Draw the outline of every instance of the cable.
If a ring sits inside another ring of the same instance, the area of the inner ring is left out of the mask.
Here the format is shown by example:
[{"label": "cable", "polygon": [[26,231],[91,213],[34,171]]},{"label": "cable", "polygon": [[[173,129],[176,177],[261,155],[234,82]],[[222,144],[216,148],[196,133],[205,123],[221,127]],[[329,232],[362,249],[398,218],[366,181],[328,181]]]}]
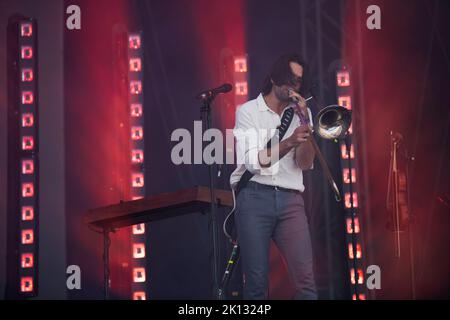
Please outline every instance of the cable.
[{"label": "cable", "polygon": [[233,207],[226,217],[223,224],[223,231],[226,237],[232,241],[233,241],[232,237],[228,232],[226,226],[228,220],[234,212],[236,208],[236,198],[235,191],[232,187],[232,189]]}]

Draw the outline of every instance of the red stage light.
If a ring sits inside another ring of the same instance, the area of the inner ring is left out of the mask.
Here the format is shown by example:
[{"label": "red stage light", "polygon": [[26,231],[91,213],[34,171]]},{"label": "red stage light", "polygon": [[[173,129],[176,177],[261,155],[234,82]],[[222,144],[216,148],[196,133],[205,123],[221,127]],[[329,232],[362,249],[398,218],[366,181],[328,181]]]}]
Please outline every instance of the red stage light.
[{"label": "red stage light", "polygon": [[129,63],[129,68],[131,72],[137,72],[141,71],[142,67],[141,59],[139,58],[130,58]]},{"label": "red stage light", "polygon": [[[341,155],[342,159],[348,159],[347,149],[345,144],[342,144],[341,147]],[[355,154],[354,153],[354,147],[353,143],[350,147],[350,155],[351,159],[354,159]]]},{"label": "red stage light", "polygon": [[21,49],[21,55],[22,59],[32,59],[33,57],[33,51],[32,47],[28,46],[22,46]]},{"label": "red stage light", "polygon": [[130,110],[131,108],[131,116],[134,117],[141,117],[143,112],[142,105],[143,104],[132,104]]},{"label": "red stage light", "polygon": [[23,183],[22,186],[22,197],[26,198],[29,197],[33,197],[34,195],[34,184],[32,183]]},{"label": "red stage light", "polygon": [[33,114],[29,113],[26,113],[22,115],[22,127],[32,127],[34,124],[34,118]]},{"label": "red stage light", "polygon": [[145,258],[145,244],[143,243],[134,243],[133,246],[133,258],[137,259],[144,258]]},{"label": "red stage light", "polygon": [[[357,269],[358,279],[358,284],[363,284],[364,282],[364,277],[362,269]],[[350,271],[351,283],[354,284],[356,283],[355,278],[355,272],[353,268],[352,267]]]},{"label": "red stage light", "polygon": [[[351,218],[347,218],[346,220],[347,232],[349,234],[353,233],[352,232],[352,222]],[[359,233],[360,231],[359,221],[358,217],[354,217],[354,219],[355,233]]]},{"label": "red stage light", "polygon": [[146,293],[142,291],[136,291],[138,292],[133,292],[133,300],[146,300]]},{"label": "red stage light", "polygon": [[350,86],[350,75],[348,71],[339,71],[336,76],[337,84],[338,87],[346,87]]},{"label": "red stage light", "polygon": [[247,96],[248,94],[248,83],[246,82],[236,82],[235,85],[235,89],[236,95],[243,96]]},{"label": "red stage light", "polygon": [[22,23],[20,24],[21,32],[21,36],[24,37],[31,37],[33,33],[33,28],[31,23],[25,22],[27,23]]},{"label": "red stage light", "polygon": [[133,173],[132,176],[132,186],[136,188],[140,188],[144,186],[144,175],[141,173]]},{"label": "red stage light", "polygon": [[34,264],[34,260],[33,255],[32,253],[26,253],[21,255],[21,267],[24,268],[32,268]]},{"label": "red stage light", "polygon": [[22,207],[22,220],[25,221],[30,221],[34,219],[34,208],[30,206],[26,206]]},{"label": "red stage light", "polygon": [[[365,294],[359,294],[358,296],[359,300],[366,300],[366,298]],[[352,299],[352,300],[356,300],[356,294],[353,294]]]},{"label": "red stage light", "polygon": [[131,151],[131,162],[135,164],[138,164],[143,163],[144,159],[144,155],[143,150],[139,149],[136,149]]},{"label": "red stage light", "polygon": [[[350,183],[350,177],[349,172],[351,171],[347,168],[344,168],[343,171],[343,182],[347,184]],[[351,174],[352,183],[355,183],[356,181],[356,170],[354,169],[351,170],[352,176]]]},{"label": "red stage light", "polygon": [[235,57],[234,62],[235,68],[235,72],[240,73],[241,73],[247,72],[247,58],[245,57]]},{"label": "red stage light", "polygon": [[351,97],[349,96],[339,96],[338,99],[338,105],[343,107],[349,110],[353,110],[352,109]]},{"label": "red stage light", "polygon": [[22,230],[21,237],[22,240],[22,244],[33,244],[34,240],[34,232],[32,229],[28,229],[26,230]]},{"label": "red stage light", "polygon": [[138,80],[134,80],[136,81],[130,81],[130,90],[131,94],[136,95],[140,94],[142,91],[142,82]]},{"label": "red stage light", "polygon": [[139,267],[137,268],[133,268],[133,281],[137,283],[141,283],[146,281],[146,275],[145,268]]},{"label": "red stage light", "polygon": [[[356,258],[359,259],[362,257],[362,251],[361,246],[358,242],[356,245],[356,249],[357,255],[356,253]],[[354,259],[353,248],[353,244],[351,243],[349,243],[348,246],[349,259]]]},{"label": "red stage light", "polygon": [[22,81],[25,82],[29,82],[33,81],[34,77],[34,74],[32,69],[23,69],[22,72]]},{"label": "red stage light", "polygon": [[34,138],[31,136],[24,136],[22,139],[22,150],[33,150],[34,148]]},{"label": "red stage light", "polygon": [[138,127],[132,127],[131,130],[132,136],[132,140],[142,140],[143,138],[143,128],[140,126],[136,126]]},{"label": "red stage light", "polygon": [[130,35],[129,36],[129,48],[132,49],[139,49],[141,46],[141,39],[140,35],[134,34]]},{"label": "red stage light", "polygon": [[22,160],[22,174],[33,174],[34,172],[34,161],[29,159],[30,160]]},{"label": "red stage light", "polygon": [[[349,209],[350,207],[351,209],[351,202],[350,193],[345,193],[345,207]],[[353,207],[356,208],[358,207],[358,197],[356,192],[354,192],[353,195]]]},{"label": "red stage light", "polygon": [[34,97],[33,92],[29,91],[23,91],[22,94],[22,104],[32,104],[34,101]]},{"label": "red stage light", "polygon": [[133,202],[135,200],[139,200],[145,198],[142,196],[133,196],[132,198]]},{"label": "red stage light", "polygon": [[28,292],[33,292],[33,278],[31,277],[22,277],[21,280],[21,284],[20,289],[21,287],[21,292],[25,293]]},{"label": "red stage light", "polygon": [[144,234],[145,232],[145,224],[141,223],[143,224],[139,224],[133,225],[132,229],[132,233],[135,235],[137,235]]}]

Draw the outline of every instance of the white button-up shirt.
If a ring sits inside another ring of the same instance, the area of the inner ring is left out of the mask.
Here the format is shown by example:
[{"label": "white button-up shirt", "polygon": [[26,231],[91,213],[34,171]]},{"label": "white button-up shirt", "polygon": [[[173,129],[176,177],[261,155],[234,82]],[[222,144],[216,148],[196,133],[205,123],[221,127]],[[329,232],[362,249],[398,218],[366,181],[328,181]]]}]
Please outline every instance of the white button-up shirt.
[{"label": "white button-up shirt", "polygon": [[[236,121],[233,133],[236,139],[237,169],[231,174],[230,181],[231,186],[235,189],[239,180],[246,169],[255,175],[250,180],[262,184],[297,190],[303,192],[305,188],[303,182],[303,175],[295,160],[295,148],[293,148],[281,159],[270,167],[266,168],[261,167],[258,157],[258,152],[266,148],[267,141],[274,135],[275,131],[281,122],[281,117],[275,112],[268,107],[261,93],[256,99],[247,102],[237,109],[236,114]],[[301,123],[298,115],[294,114],[292,121],[283,139],[288,138]],[[257,139],[249,139],[249,132],[256,135]],[[310,110],[308,108],[309,118],[312,119]]]}]

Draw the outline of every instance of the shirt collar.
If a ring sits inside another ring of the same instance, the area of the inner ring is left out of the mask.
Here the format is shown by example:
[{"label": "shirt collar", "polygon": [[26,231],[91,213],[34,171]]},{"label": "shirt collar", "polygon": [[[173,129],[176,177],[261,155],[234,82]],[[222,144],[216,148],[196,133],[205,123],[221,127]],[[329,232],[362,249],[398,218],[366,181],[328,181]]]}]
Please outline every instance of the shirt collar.
[{"label": "shirt collar", "polygon": [[257,103],[258,111],[269,111],[273,112],[267,105],[261,92],[257,98]]},{"label": "shirt collar", "polygon": [[[273,113],[276,113],[271,109],[270,109],[266,103],[262,94],[261,92],[257,98],[257,103],[258,111],[269,111]],[[292,107],[292,104],[289,104],[283,111],[283,112],[289,108]]]}]

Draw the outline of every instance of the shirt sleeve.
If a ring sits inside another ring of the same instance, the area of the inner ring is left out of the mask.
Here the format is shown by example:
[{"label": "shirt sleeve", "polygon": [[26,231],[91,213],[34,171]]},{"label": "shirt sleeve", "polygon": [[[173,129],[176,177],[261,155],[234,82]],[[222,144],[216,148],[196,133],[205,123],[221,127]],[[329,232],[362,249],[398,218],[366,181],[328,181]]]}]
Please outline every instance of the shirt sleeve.
[{"label": "shirt sleeve", "polygon": [[259,162],[258,154],[260,150],[265,148],[258,148],[258,142],[259,140],[257,126],[254,122],[249,113],[241,107],[236,112],[236,123],[233,131],[236,141],[236,149],[237,165],[244,164],[246,169],[253,174],[261,174],[262,168]]}]

